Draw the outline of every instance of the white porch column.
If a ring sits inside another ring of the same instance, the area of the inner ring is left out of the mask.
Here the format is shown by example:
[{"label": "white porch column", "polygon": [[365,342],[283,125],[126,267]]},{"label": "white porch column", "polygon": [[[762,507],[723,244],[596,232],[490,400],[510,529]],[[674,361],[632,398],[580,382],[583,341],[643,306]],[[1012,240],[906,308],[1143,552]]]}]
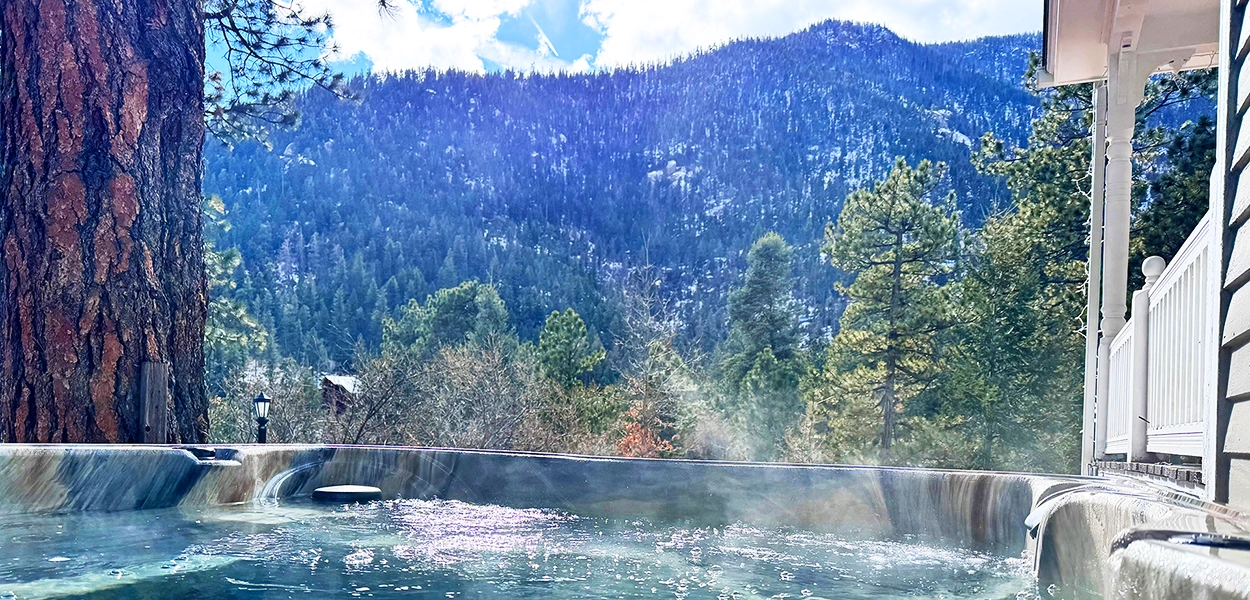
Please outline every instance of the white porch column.
[{"label": "white porch column", "polygon": [[1106,176],[1106,203],[1104,257],[1105,271],[1101,329],[1107,343],[1124,327],[1126,309],[1132,181],[1132,143],[1135,127],[1135,110],[1144,97],[1144,88],[1148,74],[1154,68],[1145,69],[1146,75],[1138,75],[1137,58],[1133,52],[1125,51],[1112,55],[1109,82],[1107,171]]},{"label": "white porch column", "polygon": [[1102,250],[1104,215],[1104,195],[1106,156],[1106,119],[1107,89],[1105,83],[1095,84],[1093,92],[1094,121],[1092,127],[1092,151],[1090,205],[1090,230],[1087,289],[1085,373],[1081,452],[1081,473],[1087,475],[1092,474],[1092,462],[1096,456],[1095,452],[1096,394],[1099,336],[1099,313],[1103,270],[1102,265]]},{"label": "white porch column", "polygon": [[1135,109],[1143,99],[1145,83],[1154,66],[1138,70],[1137,57],[1133,51],[1116,49],[1109,59],[1107,122],[1107,153],[1103,258],[1104,269],[1101,320],[1101,337],[1098,354],[1096,456],[1104,455],[1107,433],[1108,364],[1110,356],[1110,343],[1125,325],[1127,290],[1132,181],[1132,142],[1135,126]]},{"label": "white porch column", "polygon": [[1145,277],[1144,288],[1134,292],[1132,322],[1133,331],[1130,409],[1129,448],[1127,459],[1133,463],[1148,460],[1149,456],[1147,451],[1148,431],[1149,346],[1150,302],[1149,294],[1168,264],[1160,256],[1152,256],[1145,259],[1142,265],[1142,272]]}]

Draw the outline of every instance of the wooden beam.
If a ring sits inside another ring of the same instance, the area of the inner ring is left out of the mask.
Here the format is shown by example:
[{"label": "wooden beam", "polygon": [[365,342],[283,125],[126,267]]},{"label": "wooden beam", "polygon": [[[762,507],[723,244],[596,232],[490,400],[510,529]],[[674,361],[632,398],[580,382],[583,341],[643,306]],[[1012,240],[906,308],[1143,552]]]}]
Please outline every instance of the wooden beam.
[{"label": "wooden beam", "polygon": [[168,365],[160,362],[143,362],[141,370],[139,391],[143,433],[143,444],[163,444],[167,442],[168,418],[170,394],[168,370]]}]

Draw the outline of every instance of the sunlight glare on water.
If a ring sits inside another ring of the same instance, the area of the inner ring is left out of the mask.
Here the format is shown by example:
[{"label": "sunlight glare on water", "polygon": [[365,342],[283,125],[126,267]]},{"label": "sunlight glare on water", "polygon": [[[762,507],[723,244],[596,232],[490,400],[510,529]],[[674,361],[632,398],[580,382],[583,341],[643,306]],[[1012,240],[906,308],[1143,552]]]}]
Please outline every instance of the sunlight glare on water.
[{"label": "sunlight glare on water", "polygon": [[865,540],[787,529],[736,526],[708,528],[655,525],[643,521],[585,518],[549,510],[508,508],[437,500],[400,500],[359,505],[323,506],[300,501],[266,502],[243,507],[15,517],[0,520],[0,598],[283,598],[312,597],[545,598],[685,598],[745,599],[772,598],[1034,598],[1026,561],[904,540]]}]

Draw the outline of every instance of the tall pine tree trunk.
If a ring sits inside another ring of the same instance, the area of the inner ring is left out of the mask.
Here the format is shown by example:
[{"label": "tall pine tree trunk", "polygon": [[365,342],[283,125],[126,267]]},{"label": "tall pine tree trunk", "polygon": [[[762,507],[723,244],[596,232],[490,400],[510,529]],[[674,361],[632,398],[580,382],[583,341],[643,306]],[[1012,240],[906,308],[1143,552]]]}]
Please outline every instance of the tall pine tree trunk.
[{"label": "tall pine tree trunk", "polygon": [[138,388],[141,363],[158,360],[170,365],[172,396],[168,442],[202,442],[207,433],[202,344],[206,306],[201,207],[201,151],[204,135],[202,86],[203,82],[204,33],[198,1],[188,0],[0,0],[0,122],[3,171],[0,175],[0,345],[0,440],[24,442],[141,442]]},{"label": "tall pine tree trunk", "polygon": [[880,392],[880,402],[883,418],[883,424],[881,440],[881,453],[883,459],[887,459],[895,436],[897,417],[897,380],[899,356],[899,339],[898,322],[901,317],[902,305],[902,276],[904,241],[901,231],[897,233],[893,246],[894,257],[891,275],[891,293],[889,310],[885,367],[885,376]]}]

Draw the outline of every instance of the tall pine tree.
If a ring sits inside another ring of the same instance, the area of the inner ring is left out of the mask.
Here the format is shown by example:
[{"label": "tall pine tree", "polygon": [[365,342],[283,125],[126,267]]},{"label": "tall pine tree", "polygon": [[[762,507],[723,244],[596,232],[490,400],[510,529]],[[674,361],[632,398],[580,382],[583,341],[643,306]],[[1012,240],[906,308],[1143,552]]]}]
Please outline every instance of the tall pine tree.
[{"label": "tall pine tree", "polygon": [[543,371],[547,376],[567,389],[573,388],[581,383],[581,377],[590,372],[606,358],[606,352],[602,347],[594,348],[584,321],[571,307],[562,312],[556,310],[549,315],[540,334],[538,349],[538,359]]},{"label": "tall pine tree", "polygon": [[960,223],[953,192],[939,198],[938,191],[946,166],[923,161],[913,169],[900,157],[888,177],[870,189],[861,189],[849,195],[836,225],[827,227],[825,251],[834,266],[854,277],[851,285],[839,285],[839,289],[850,301],[840,320],[841,330],[830,347],[826,369],[834,369],[837,393],[864,396],[869,393],[881,411],[881,427],[878,439],[883,458],[887,458],[897,434],[898,416],[906,403],[934,379],[941,368],[937,334],[950,324],[949,301],[942,284],[952,275],[959,248]]},{"label": "tall pine tree", "polygon": [[796,304],[793,298],[792,249],[779,234],[770,232],[758,239],[747,253],[748,268],[742,286],[732,291],[728,299],[730,334],[726,344],[727,354],[722,363],[722,381],[732,406],[745,421],[746,428],[755,434],[755,456],[761,459],[773,459],[783,444],[786,431],[796,424],[803,412],[803,405],[798,392],[799,383],[807,368],[806,358],[801,352],[795,318]]}]

